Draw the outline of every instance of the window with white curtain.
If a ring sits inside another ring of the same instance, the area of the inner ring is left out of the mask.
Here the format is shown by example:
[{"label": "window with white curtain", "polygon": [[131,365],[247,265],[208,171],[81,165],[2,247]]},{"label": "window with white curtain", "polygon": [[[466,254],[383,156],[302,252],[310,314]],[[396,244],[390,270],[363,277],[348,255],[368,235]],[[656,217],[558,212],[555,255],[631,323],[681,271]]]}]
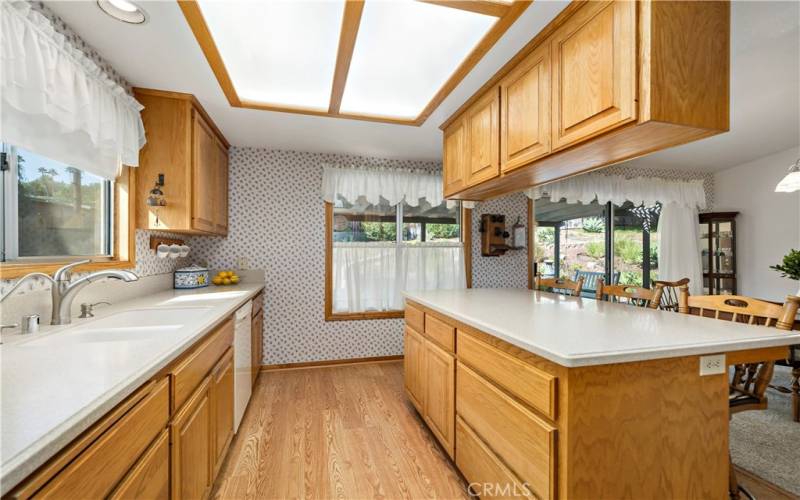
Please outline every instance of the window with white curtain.
[{"label": "window with white curtain", "polygon": [[[384,170],[327,169],[323,184],[324,198],[328,201],[329,233],[329,302],[326,306],[330,319],[385,316],[404,309],[403,291],[466,288],[464,253],[461,238],[461,205],[456,202],[449,202],[441,198],[441,176]],[[380,194],[381,185],[387,188]],[[437,197],[436,182],[440,188]]]},{"label": "window with white curtain", "polygon": [[21,148],[2,144],[2,169],[0,199],[0,206],[2,210],[2,262],[51,260],[66,257],[111,257],[113,249],[113,204],[114,183],[99,176]]}]

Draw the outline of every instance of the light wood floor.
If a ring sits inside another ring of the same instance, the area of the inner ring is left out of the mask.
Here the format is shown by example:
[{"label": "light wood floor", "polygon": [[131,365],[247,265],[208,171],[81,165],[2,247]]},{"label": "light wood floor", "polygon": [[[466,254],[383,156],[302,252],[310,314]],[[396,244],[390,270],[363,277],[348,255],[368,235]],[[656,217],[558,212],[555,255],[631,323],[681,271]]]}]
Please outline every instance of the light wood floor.
[{"label": "light wood floor", "polygon": [[249,407],[216,485],[215,498],[224,499],[268,498],[349,499],[382,498],[467,498],[464,483],[404,395],[403,388],[402,361],[332,367],[265,372],[260,375]]},{"label": "light wood floor", "polygon": [[[215,487],[214,499],[284,499],[291,498],[324,499],[467,498],[465,484],[403,393],[402,361],[265,372],[260,375],[249,407]],[[761,500],[777,500],[797,498],[744,470],[738,480]]]}]

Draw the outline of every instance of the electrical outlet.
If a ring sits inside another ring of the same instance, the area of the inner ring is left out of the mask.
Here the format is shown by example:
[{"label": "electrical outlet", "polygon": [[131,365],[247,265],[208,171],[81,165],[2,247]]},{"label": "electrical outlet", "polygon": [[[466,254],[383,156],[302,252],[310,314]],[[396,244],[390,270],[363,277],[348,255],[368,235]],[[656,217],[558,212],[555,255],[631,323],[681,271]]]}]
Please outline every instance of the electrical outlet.
[{"label": "electrical outlet", "polygon": [[714,355],[700,356],[700,368],[699,372],[700,376],[723,374],[726,372],[726,360],[724,354],[716,354]]},{"label": "electrical outlet", "polygon": [[248,258],[244,257],[238,257],[237,260],[237,268],[241,270],[242,269],[248,269],[249,265],[249,263]]}]

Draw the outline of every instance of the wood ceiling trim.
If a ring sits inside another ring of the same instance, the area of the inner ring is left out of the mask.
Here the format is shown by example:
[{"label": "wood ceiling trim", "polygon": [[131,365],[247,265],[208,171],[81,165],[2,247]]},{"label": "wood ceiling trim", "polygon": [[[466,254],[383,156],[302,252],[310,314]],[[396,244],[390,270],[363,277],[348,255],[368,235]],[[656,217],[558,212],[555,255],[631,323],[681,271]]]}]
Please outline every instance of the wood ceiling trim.
[{"label": "wood ceiling trim", "polygon": [[[499,39],[531,4],[533,0],[517,0],[507,5],[487,0],[430,0],[430,2],[449,7],[459,8],[448,4],[484,4],[483,9],[497,9],[487,5],[496,4],[506,8],[505,14],[497,20],[491,28],[443,85],[417,117],[412,119],[375,115],[340,113],[339,109],[348,73],[364,3],[364,0],[346,0],[331,98],[328,110],[321,110],[265,103],[241,99],[238,95],[196,0],[177,0],[182,12],[231,106],[251,109],[386,123],[413,126],[421,126],[442,102],[495,44]],[[340,60],[340,56],[349,49],[349,56]],[[345,40],[345,29],[351,32]]]},{"label": "wood ceiling trim", "polygon": [[417,0],[423,3],[428,3],[470,12],[497,17],[502,17],[506,15],[511,7],[512,4],[489,0]]},{"label": "wood ceiling trim", "polygon": [[343,16],[331,96],[328,113],[332,114],[339,114],[341,103],[350,66],[364,6],[364,0],[352,0],[346,2]]},{"label": "wood ceiling trim", "polygon": [[212,37],[198,4],[193,0],[178,0],[178,4],[206,58],[222,89],[231,106],[240,107],[241,103],[216,45]]}]

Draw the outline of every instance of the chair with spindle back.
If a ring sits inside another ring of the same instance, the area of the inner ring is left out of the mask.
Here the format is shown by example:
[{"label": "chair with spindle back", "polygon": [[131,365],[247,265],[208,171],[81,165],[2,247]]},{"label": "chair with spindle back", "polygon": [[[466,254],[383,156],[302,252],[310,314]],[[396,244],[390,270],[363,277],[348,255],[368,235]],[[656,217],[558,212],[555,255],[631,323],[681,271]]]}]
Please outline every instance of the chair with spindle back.
[{"label": "chair with spindle back", "polygon": [[624,303],[640,307],[645,307],[653,309],[658,309],[663,291],[663,287],[658,285],[652,290],[647,288],[621,284],[605,285],[603,278],[598,278],[596,282],[596,300],[601,301],[606,300],[610,302]]},{"label": "chair with spindle back", "polygon": [[575,281],[564,278],[542,278],[540,274],[535,277],[535,289],[538,290],[552,291],[556,293],[562,293],[566,295],[580,296],[583,286],[584,281],[583,277],[580,277]]},{"label": "chair with spindle back", "polygon": [[[781,305],[737,295],[719,295],[689,296],[688,286],[684,285],[679,288],[678,312],[686,314],[692,314],[716,319],[777,328],[783,330],[792,330],[800,303],[800,297],[788,296],[785,303]],[[731,415],[745,411],[766,409],[768,403],[766,394],[766,390],[772,378],[775,361],[762,361],[764,362],[735,365],[729,388],[729,409]],[[729,469],[729,490],[732,498],[739,498],[739,491],[743,490],[738,484],[732,460]],[[746,495],[752,498],[751,494],[745,490]]]},{"label": "chair with spindle back", "polygon": [[681,286],[685,286],[689,284],[690,280],[689,278],[684,278],[677,281],[671,281],[657,280],[653,281],[653,285],[656,286],[661,285],[663,292],[660,300],[659,309],[677,312],[678,310],[678,291]]}]

